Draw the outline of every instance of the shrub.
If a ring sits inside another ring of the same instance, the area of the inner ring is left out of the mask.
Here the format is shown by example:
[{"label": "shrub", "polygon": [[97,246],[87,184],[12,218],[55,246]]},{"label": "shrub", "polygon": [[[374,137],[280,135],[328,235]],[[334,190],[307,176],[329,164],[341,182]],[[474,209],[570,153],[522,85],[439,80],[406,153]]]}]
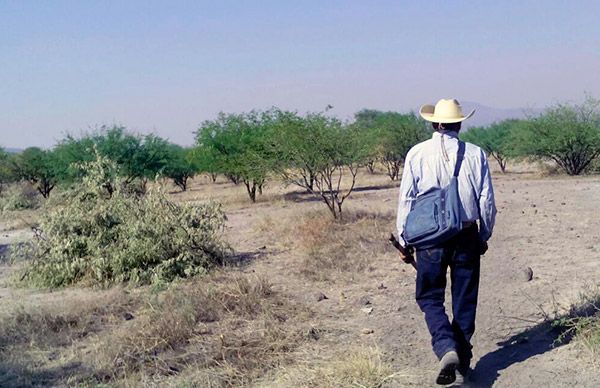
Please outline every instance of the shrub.
[{"label": "shrub", "polygon": [[219,238],[224,224],[224,215],[219,205],[212,203],[199,205],[177,204],[170,202],[160,189],[150,191],[147,195],[139,196],[129,194],[120,188],[123,184],[115,184],[117,166],[111,160],[97,154],[96,160],[79,166],[86,172],[81,184],[65,194],[63,201],[64,205],[50,210],[42,216],[39,230],[32,244],[22,253],[33,259],[26,269],[23,278],[39,286],[59,287],[83,281],[90,284],[106,284],[122,282],[142,283],[168,282],[177,277],[188,277],[205,272],[213,265],[222,261],[229,247]]}]

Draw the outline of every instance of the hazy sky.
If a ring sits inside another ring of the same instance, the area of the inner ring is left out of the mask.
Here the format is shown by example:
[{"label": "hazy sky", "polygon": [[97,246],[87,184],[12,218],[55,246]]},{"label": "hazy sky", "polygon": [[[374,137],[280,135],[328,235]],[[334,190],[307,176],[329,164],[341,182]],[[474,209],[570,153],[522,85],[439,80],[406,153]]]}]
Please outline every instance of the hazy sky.
[{"label": "hazy sky", "polygon": [[344,119],[362,107],[405,111],[446,96],[497,107],[542,107],[557,101],[581,101],[586,91],[600,98],[600,1],[241,1],[12,1],[0,0],[0,146],[50,146],[66,132],[75,133],[104,124],[120,123],[135,131],[156,133],[180,144],[191,144],[194,131],[203,120],[214,118],[219,111],[239,111],[274,106],[301,111],[322,110],[328,104],[334,105],[333,113]]}]

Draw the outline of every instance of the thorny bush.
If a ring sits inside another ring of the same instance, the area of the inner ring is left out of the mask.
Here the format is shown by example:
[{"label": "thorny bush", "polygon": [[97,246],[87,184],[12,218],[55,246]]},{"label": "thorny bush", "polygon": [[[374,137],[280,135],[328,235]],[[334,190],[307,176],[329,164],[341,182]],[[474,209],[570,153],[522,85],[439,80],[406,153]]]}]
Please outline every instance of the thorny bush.
[{"label": "thorny bush", "polygon": [[225,218],[219,204],[211,203],[198,205],[176,204],[170,201],[160,189],[152,189],[145,195],[136,195],[125,189],[117,177],[117,166],[110,159],[97,155],[94,161],[78,165],[86,172],[82,182],[65,194],[62,204],[47,211],[42,218],[33,243],[20,253],[33,260],[26,268],[22,278],[38,286],[58,287],[80,282],[103,285],[125,282],[140,284],[169,282],[178,277],[184,278],[204,273],[212,266],[222,262],[230,247],[221,239]]}]

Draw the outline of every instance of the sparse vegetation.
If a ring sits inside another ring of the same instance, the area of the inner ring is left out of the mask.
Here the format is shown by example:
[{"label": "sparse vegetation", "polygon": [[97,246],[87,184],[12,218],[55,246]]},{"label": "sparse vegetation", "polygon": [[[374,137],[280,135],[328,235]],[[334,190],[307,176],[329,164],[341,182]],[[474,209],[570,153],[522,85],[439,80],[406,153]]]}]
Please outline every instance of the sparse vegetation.
[{"label": "sparse vegetation", "polygon": [[[18,273],[27,284],[52,288],[70,286],[57,292],[19,290],[2,301],[23,297],[23,306],[14,304],[0,311],[0,385],[106,385],[318,387],[423,385],[425,370],[409,375],[404,354],[381,338],[406,334],[386,320],[403,323],[402,315],[415,316],[416,308],[397,295],[412,295],[412,268],[400,264],[385,240],[393,228],[395,204],[388,190],[397,185],[382,175],[361,174],[363,165],[374,172],[375,164],[393,180],[398,178],[406,152],[413,144],[429,137],[429,128],[414,115],[391,112],[361,111],[352,122],[342,122],[325,112],[302,114],[275,109],[228,115],[204,123],[197,134],[198,144],[189,150],[154,136],[137,136],[120,127],[104,128],[77,138],[69,136],[51,150],[30,150],[20,155],[0,154],[0,167],[5,166],[0,206],[3,211],[1,257],[15,250],[30,261],[2,260],[2,279]],[[467,133],[487,141],[474,140],[504,169],[515,139],[525,139],[532,124],[565,123],[574,115],[558,112],[520,122],[506,122]],[[596,361],[600,350],[599,303],[589,300],[584,315],[580,309],[561,318],[560,324],[567,335],[580,340]],[[515,177],[504,178],[500,192],[513,203],[501,209],[505,213],[520,205],[520,214],[563,217],[568,226],[570,200],[548,193],[548,201],[561,204],[558,210],[536,197],[535,203],[526,202],[536,193],[531,186],[524,195],[508,181]],[[585,160],[594,156],[590,145],[598,125],[588,123],[553,139]],[[51,177],[41,211],[25,211],[27,196],[41,200],[40,180],[25,181],[24,160],[39,167],[46,156]],[[231,250],[222,238],[225,216],[219,205],[198,202],[202,195],[219,196],[231,211],[227,232],[241,245],[233,269],[225,259]],[[221,179],[214,185],[193,179],[198,173],[219,174],[240,185],[236,187]],[[549,168],[557,168],[553,158],[519,148],[522,156],[533,156]],[[34,227],[37,235],[29,248],[9,247],[4,241],[20,242],[29,238],[29,227]],[[169,197],[161,188],[167,177],[184,192]],[[251,200],[261,199],[251,209],[244,208],[246,192]],[[390,203],[372,208],[364,197]],[[593,240],[586,240],[585,249],[596,253]],[[539,332],[549,332],[551,324],[545,320]],[[344,201],[358,191],[355,205]],[[519,349],[498,349],[499,356]],[[593,172],[593,160],[582,169]],[[98,285],[111,289],[72,287]],[[535,269],[537,276],[545,276],[544,269]],[[26,197],[17,188],[29,187]],[[515,306],[517,314],[528,309]],[[576,224],[564,231],[569,236]],[[117,284],[129,283],[123,291]],[[305,190],[289,189],[290,184]]]},{"label": "sparse vegetation", "polygon": [[[307,340],[300,322],[311,312],[289,302],[284,296],[272,290],[270,283],[263,278],[218,273],[199,280],[183,282],[157,294],[142,292],[131,294],[119,289],[112,289],[90,300],[68,298],[66,303],[56,303],[37,308],[16,307],[0,314],[0,359],[5,365],[20,364],[12,370],[3,370],[3,382],[17,384],[62,384],[101,383],[127,385],[127,381],[161,380],[178,375],[177,380],[186,384],[221,387],[246,385],[258,379],[272,369],[290,363],[290,356],[300,344]],[[38,356],[78,360],[70,375],[36,374]]]}]

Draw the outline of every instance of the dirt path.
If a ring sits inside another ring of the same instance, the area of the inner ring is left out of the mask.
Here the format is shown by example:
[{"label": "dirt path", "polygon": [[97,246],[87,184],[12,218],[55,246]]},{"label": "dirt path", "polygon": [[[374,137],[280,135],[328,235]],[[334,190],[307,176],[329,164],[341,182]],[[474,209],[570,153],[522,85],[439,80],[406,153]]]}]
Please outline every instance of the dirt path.
[{"label": "dirt path", "polygon": [[[494,236],[490,243],[490,250],[483,259],[480,298],[476,333],[473,339],[475,356],[471,386],[482,387],[568,387],[573,386],[600,387],[600,373],[592,368],[583,349],[576,344],[556,345],[557,333],[542,322],[547,314],[566,310],[587,286],[597,284],[600,273],[600,219],[597,212],[600,201],[600,178],[555,178],[537,179],[516,175],[496,176],[495,185],[499,212]],[[265,245],[267,252],[245,270],[269,276],[276,287],[296,296],[299,301],[310,304],[318,313],[313,324],[329,336],[329,340],[342,346],[352,343],[379,347],[398,370],[411,376],[406,384],[430,386],[435,372],[436,360],[430,349],[428,333],[420,312],[414,301],[414,274],[412,268],[399,264],[393,251],[372,258],[372,269],[369,273],[359,274],[350,282],[311,282],[298,275],[299,257],[293,249],[281,250],[278,243],[255,230],[261,219],[283,220],[294,216],[294,206],[280,207],[259,206],[254,212],[247,209],[230,212],[230,226],[237,232],[231,235],[234,246],[246,252],[257,252]],[[352,209],[384,212],[395,210],[397,189],[385,187],[356,193],[348,204]],[[531,281],[524,280],[523,270],[530,266],[534,275]],[[326,294],[328,299],[318,302],[313,298],[316,291]],[[365,313],[364,299],[369,299],[370,314]],[[371,335],[360,334],[365,327],[374,331]]]}]

